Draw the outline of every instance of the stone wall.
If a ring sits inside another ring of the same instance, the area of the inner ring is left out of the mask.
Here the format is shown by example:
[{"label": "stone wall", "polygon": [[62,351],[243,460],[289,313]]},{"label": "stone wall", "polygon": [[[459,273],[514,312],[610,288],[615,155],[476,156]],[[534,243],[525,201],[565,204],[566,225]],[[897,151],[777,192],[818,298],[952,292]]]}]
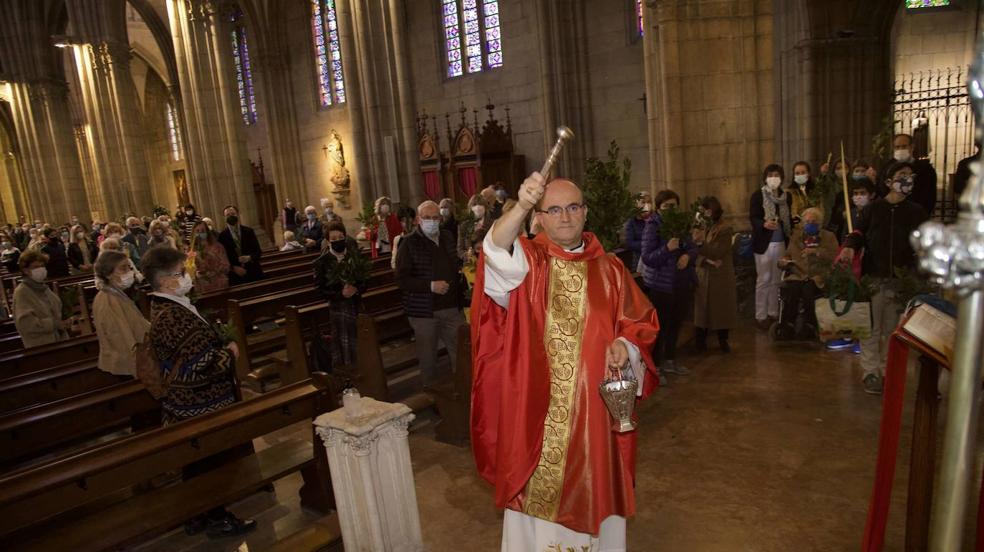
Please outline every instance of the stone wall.
[{"label": "stone wall", "polygon": [[748,197],[759,184],[763,167],[775,160],[775,90],[773,66],[773,22],[772,3],[765,1],[678,0],[658,3],[647,11],[646,58],[649,96],[648,100],[651,147],[652,184],[654,189],[669,188],[678,192],[685,204],[705,195],[715,195],[720,199],[727,214],[737,219],[740,227],[747,211]]},{"label": "stone wall", "polygon": [[981,9],[978,2],[966,2],[964,6],[946,10],[932,11],[907,10],[901,2],[895,18],[891,35],[892,54],[891,61],[893,75],[905,74],[931,70],[965,67],[971,64],[975,37],[975,26]]}]

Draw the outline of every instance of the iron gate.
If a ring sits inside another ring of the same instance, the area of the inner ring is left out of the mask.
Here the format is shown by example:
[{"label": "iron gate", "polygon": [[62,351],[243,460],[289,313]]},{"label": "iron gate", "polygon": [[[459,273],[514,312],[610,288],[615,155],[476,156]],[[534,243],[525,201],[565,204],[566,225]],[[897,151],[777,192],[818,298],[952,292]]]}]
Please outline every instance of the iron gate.
[{"label": "iron gate", "polygon": [[893,111],[895,122],[895,132],[911,134],[914,138],[914,156],[918,158],[928,158],[937,171],[937,203],[932,217],[948,221],[956,219],[957,203],[952,191],[953,176],[960,160],[974,154],[974,116],[968,100],[966,85],[967,68],[949,68],[898,75],[893,86]]}]

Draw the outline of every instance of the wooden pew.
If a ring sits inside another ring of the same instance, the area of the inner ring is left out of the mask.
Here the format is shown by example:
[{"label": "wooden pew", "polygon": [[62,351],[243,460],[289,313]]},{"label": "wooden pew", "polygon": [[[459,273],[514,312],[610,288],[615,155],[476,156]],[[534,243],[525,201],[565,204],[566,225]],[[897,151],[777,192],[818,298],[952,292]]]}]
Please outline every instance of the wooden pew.
[{"label": "wooden pew", "polygon": [[30,373],[41,369],[64,365],[98,357],[99,343],[95,334],[42,346],[20,350],[0,355],[0,379],[5,379]]},{"label": "wooden pew", "polygon": [[[268,383],[277,377],[278,372],[290,359],[283,351],[286,345],[284,329],[280,327],[257,333],[250,333],[253,323],[260,317],[279,320],[284,314],[288,305],[301,305],[324,302],[322,295],[313,285],[307,287],[299,288],[242,301],[229,300],[229,319],[236,329],[237,339],[241,354],[237,362],[237,372],[246,374],[243,379],[260,392],[264,392]],[[368,284],[372,288],[393,290],[394,273],[389,268],[371,273]]]},{"label": "wooden pew", "polygon": [[[238,403],[216,412],[125,438],[37,467],[0,478],[0,542],[17,542],[18,551],[84,550],[109,550],[139,543],[212,508],[231,503],[288,474],[300,471],[305,482],[300,492],[302,506],[327,513],[334,505],[324,448],[311,429],[314,442],[303,439],[283,441],[184,482],[149,491],[115,503],[110,500],[159,474],[166,473],[239,445],[250,444],[253,439],[298,422],[306,421],[335,407],[323,375],[318,374],[308,380],[290,385],[249,401]],[[98,500],[99,508],[85,508]]]},{"label": "wooden pew", "polygon": [[40,370],[0,380],[0,415],[34,405],[48,403],[67,398],[83,393],[111,386],[120,382],[117,377],[98,368],[96,358]]},{"label": "wooden pew", "polygon": [[129,426],[133,417],[159,411],[161,404],[147,392],[141,382],[134,380],[83,393],[49,403],[41,404],[0,415],[0,466],[7,466],[51,451],[64,444],[75,442],[116,429]]}]

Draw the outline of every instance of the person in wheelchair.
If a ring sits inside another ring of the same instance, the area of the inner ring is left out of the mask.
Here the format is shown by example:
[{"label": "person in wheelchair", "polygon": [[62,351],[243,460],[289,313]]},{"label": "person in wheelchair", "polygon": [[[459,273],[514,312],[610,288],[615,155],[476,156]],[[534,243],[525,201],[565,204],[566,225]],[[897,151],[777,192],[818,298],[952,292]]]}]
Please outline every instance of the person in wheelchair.
[{"label": "person in wheelchair", "polygon": [[[783,279],[780,289],[780,316],[773,336],[778,341],[797,339],[802,340],[817,340],[817,322],[814,303],[824,285],[824,276],[830,269],[837,255],[838,244],[836,236],[832,232],[823,229],[823,212],[816,208],[808,208],[801,214],[802,224],[794,229],[786,255],[779,260],[779,268],[783,270]],[[797,316],[802,310],[803,316],[802,323],[797,331]]]}]

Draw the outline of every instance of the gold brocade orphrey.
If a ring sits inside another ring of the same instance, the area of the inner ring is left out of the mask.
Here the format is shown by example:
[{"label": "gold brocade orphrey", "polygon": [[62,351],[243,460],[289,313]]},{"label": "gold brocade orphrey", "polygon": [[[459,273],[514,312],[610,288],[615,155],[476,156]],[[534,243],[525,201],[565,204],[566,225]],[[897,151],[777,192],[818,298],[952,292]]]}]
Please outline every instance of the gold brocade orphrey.
[{"label": "gold brocade orphrey", "polygon": [[586,283],[587,263],[555,259],[551,259],[549,282],[546,325],[544,339],[550,373],[550,395],[539,462],[526,486],[524,513],[550,522],[556,519],[562,493],[565,467],[571,431],[571,415],[576,391],[586,304]]}]

